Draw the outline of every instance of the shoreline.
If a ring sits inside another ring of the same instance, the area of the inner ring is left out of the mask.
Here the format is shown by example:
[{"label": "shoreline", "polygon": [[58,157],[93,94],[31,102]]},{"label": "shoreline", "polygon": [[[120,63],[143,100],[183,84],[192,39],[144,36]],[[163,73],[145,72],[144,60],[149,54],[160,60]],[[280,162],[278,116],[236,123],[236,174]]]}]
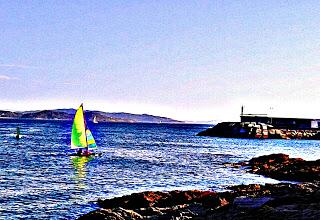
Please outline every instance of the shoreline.
[{"label": "shoreline", "polygon": [[259,184],[239,185],[228,187],[228,191],[223,192],[194,190],[178,190],[166,192],[150,191],[135,193],[125,196],[102,200],[98,200],[99,209],[85,214],[78,218],[79,220],[96,219],[189,219],[254,219],[258,218],[269,219],[285,219],[289,218],[294,219],[319,219],[320,215],[320,159],[313,161],[308,161],[298,158],[289,158],[289,156],[284,154],[272,154],[253,158],[248,161],[232,164],[225,164],[225,166],[244,167],[248,169],[248,172],[259,174],[280,180],[285,180],[298,181],[298,183]]}]

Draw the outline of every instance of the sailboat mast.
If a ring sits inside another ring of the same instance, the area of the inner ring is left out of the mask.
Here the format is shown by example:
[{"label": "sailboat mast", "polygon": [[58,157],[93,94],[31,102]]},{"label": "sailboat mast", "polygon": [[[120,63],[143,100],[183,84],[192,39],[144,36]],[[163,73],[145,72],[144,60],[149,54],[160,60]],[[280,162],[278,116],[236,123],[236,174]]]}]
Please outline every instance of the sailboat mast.
[{"label": "sailboat mast", "polygon": [[84,125],[85,129],[85,133],[86,145],[87,152],[88,150],[88,144],[86,132],[86,124],[84,112],[83,106],[83,102],[81,105],[83,114],[84,123],[85,127]]}]

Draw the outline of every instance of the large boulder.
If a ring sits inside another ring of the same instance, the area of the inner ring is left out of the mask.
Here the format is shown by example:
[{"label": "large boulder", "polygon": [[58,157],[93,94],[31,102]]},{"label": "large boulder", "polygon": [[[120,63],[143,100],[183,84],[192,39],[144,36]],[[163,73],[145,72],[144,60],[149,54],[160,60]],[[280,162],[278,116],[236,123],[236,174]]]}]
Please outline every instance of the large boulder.
[{"label": "large boulder", "polygon": [[306,161],[300,158],[289,158],[289,155],[283,154],[272,154],[270,155],[262,156],[254,158],[249,161],[249,166],[251,166],[251,172],[258,174],[264,175],[275,179],[282,180],[303,181],[307,181],[320,180],[320,160],[312,161]]},{"label": "large boulder", "polygon": [[102,208],[91,212],[80,217],[79,220],[93,220],[91,219],[100,220],[128,220],[126,219],[135,220],[142,220],[143,218],[141,215],[131,210],[127,210],[120,207],[119,208],[111,209],[104,209]]},{"label": "large boulder", "polygon": [[201,203],[206,206],[220,206],[221,202],[217,195],[217,193],[212,191],[205,191],[195,190],[181,191],[177,191],[165,192],[157,192],[149,191],[138,193],[134,193],[130,195],[103,200],[98,201],[99,206],[106,209],[111,209],[116,207],[120,207],[130,209],[142,208],[153,207],[164,207],[190,203],[195,202]]}]

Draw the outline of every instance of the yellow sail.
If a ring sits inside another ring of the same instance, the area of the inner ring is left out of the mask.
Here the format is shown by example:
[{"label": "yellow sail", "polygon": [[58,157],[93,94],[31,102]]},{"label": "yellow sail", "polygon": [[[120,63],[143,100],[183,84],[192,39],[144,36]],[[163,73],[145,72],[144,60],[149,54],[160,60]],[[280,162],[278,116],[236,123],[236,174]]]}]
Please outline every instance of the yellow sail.
[{"label": "yellow sail", "polygon": [[76,112],[76,114],[75,114],[72,128],[71,141],[71,149],[86,148],[87,146],[86,138],[85,125],[84,119],[83,106],[81,105]]}]

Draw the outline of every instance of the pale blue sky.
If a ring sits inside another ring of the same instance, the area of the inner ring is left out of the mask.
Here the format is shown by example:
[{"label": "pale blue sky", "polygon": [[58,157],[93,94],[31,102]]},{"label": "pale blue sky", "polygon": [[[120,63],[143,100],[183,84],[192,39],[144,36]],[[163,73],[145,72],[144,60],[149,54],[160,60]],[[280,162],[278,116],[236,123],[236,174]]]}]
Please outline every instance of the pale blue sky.
[{"label": "pale blue sky", "polygon": [[[72,107],[76,108],[82,101],[87,109],[155,114],[185,120],[238,120],[241,104],[245,104],[245,111],[253,113],[269,113],[279,116],[313,117],[320,118],[320,77],[319,73],[320,67],[320,5],[318,1],[244,1],[175,1],[171,0],[143,1],[62,1],[12,1],[0,0],[0,109],[21,110]],[[271,113],[269,106],[274,107]]]}]

